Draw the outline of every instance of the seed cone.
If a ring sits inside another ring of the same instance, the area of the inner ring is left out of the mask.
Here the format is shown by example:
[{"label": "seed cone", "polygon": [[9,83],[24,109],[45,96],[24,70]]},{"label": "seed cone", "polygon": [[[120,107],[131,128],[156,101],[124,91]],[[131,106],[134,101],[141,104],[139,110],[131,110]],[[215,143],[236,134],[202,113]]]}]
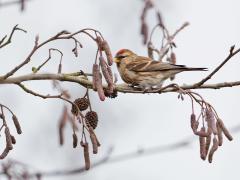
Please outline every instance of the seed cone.
[{"label": "seed cone", "polygon": [[83,111],[87,109],[89,105],[89,100],[86,98],[79,98],[74,101],[74,102],[78,107],[80,111]]},{"label": "seed cone", "polygon": [[[71,111],[74,115],[78,115],[78,110],[79,109],[81,111],[82,111],[86,110],[89,106],[89,100],[86,98],[77,98],[76,100],[75,98],[74,104],[76,105],[72,105],[72,107]],[[78,108],[77,110],[77,106]]]},{"label": "seed cone", "polygon": [[97,126],[98,122],[98,117],[96,112],[94,111],[90,111],[88,112],[87,112],[85,116],[86,120],[86,124],[88,127],[92,127],[94,130]]}]

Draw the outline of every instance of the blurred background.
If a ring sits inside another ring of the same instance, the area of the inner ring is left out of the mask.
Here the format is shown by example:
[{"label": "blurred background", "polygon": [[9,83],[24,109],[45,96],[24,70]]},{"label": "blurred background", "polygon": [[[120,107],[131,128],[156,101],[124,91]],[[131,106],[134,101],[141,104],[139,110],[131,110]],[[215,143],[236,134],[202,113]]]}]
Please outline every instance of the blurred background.
[{"label": "blurred background", "polygon": [[[239,176],[238,166],[240,159],[239,151],[240,145],[240,134],[234,133],[234,141],[230,142],[225,140],[223,146],[216,153],[212,164],[201,160],[199,154],[198,138],[193,136],[189,122],[191,111],[191,105],[188,97],[183,101],[177,99],[177,93],[171,93],[159,95],[137,94],[119,94],[117,98],[100,102],[96,93],[91,91],[90,97],[92,102],[93,109],[98,112],[99,122],[96,132],[102,145],[99,154],[90,156],[93,163],[104,157],[110,147],[114,148],[110,158],[139,150],[163,146],[181,141],[192,136],[195,141],[189,146],[164,152],[151,153],[135,158],[114,162],[106,163],[87,172],[71,176],[53,177],[43,179],[103,179],[107,180],[138,179],[175,179],[192,178],[196,180],[205,179],[232,179]],[[17,24],[22,28],[28,30],[27,34],[17,32],[9,46],[1,49],[0,58],[1,62],[0,73],[3,74],[14,67],[22,61],[33,47],[35,35],[39,34],[41,41],[50,37],[63,30],[67,30],[73,32],[87,27],[91,27],[99,30],[110,44],[113,54],[122,48],[128,48],[140,55],[148,56],[146,46],[142,45],[142,38],[140,34],[140,16],[144,3],[140,0],[103,0],[99,1],[93,0],[86,1],[82,0],[32,0],[27,2],[25,11],[21,12],[18,5],[0,8],[0,37],[10,33],[13,26]],[[223,1],[215,0],[210,1],[206,0],[199,1],[183,0],[155,0],[157,6],[161,12],[166,26],[172,33],[186,21],[190,22],[190,26],[185,29],[176,37],[175,41],[178,47],[174,50],[177,56],[177,63],[195,67],[207,67],[212,70],[228,55],[230,46],[234,44],[239,48],[240,28],[239,21],[240,15],[239,8],[240,2],[236,0]],[[29,164],[36,170],[49,171],[59,169],[68,169],[85,166],[81,148],[72,149],[72,131],[69,124],[65,132],[65,144],[61,148],[58,142],[58,121],[61,116],[64,103],[59,100],[44,100],[25,93],[19,88],[12,85],[1,85],[0,92],[0,102],[9,106],[17,115],[22,125],[23,132],[22,136],[16,136],[17,142],[14,149],[7,157]],[[72,52],[73,44],[68,41],[59,41],[42,48],[33,58],[31,63],[20,71],[17,75],[31,73],[31,67],[40,65],[48,56],[48,48],[55,47],[64,52],[63,61],[63,72],[76,72],[82,69],[89,73],[95,57],[96,46],[91,40],[82,35],[78,38],[85,48],[80,50],[79,58],[75,58]],[[216,90],[196,90],[208,101],[214,106],[224,121],[227,127],[233,127],[240,124],[238,115],[239,105],[239,87]],[[239,80],[240,55],[237,55],[208,82],[214,83]],[[198,72],[190,73],[186,72],[178,75],[174,82],[181,84],[190,84],[198,81],[208,74],[208,72]],[[57,93],[52,88],[51,82],[30,82],[25,84],[42,94]],[[70,83],[62,83],[63,87],[67,88],[74,99],[83,95],[86,91],[77,85]],[[41,72],[56,72],[60,54],[54,53],[52,60]],[[150,27],[154,26],[157,21],[154,13],[149,13],[147,17]],[[157,32],[154,38],[154,43],[160,46],[161,36]],[[115,65],[113,70],[117,72]]]}]

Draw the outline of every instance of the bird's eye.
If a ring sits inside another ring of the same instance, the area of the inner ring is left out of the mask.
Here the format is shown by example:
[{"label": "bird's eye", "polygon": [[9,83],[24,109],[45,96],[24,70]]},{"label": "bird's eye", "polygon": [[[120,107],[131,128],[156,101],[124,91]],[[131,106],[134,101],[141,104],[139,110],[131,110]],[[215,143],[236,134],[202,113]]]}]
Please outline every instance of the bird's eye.
[{"label": "bird's eye", "polygon": [[122,59],[128,56],[125,55],[121,55],[117,57],[120,59]]}]

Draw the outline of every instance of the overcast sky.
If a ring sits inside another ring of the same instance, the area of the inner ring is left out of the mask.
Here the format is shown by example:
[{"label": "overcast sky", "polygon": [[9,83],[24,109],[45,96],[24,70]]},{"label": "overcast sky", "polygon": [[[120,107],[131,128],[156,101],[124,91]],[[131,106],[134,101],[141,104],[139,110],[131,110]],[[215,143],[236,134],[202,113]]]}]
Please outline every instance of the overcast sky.
[{"label": "overcast sky", "polygon": [[[100,30],[111,46],[113,53],[122,48],[129,48],[141,55],[146,55],[146,48],[141,44],[142,40],[139,34],[140,28],[140,15],[143,5],[142,1],[138,0],[91,0],[87,1],[81,0],[33,0],[27,4],[25,12],[21,13],[18,6],[0,9],[0,37],[10,32],[12,27],[17,24],[28,31],[27,35],[20,32],[15,34],[12,44],[8,47],[2,49],[0,54],[1,64],[0,73],[4,73],[13,67],[24,58],[33,46],[35,35],[39,34],[41,41],[63,30],[76,31],[82,28],[90,27]],[[103,157],[110,146],[114,146],[113,156],[143,148],[149,148],[158,145],[164,145],[176,142],[193,135],[189,124],[189,119],[191,112],[191,104],[187,97],[184,102],[177,100],[177,94],[173,93],[161,95],[143,95],[121,94],[115,99],[109,99],[102,103],[95,93],[90,93],[94,110],[99,113],[99,125],[96,131],[102,144],[99,155],[92,156],[92,162]],[[186,21],[190,22],[190,26],[180,33],[176,39],[177,46],[176,53],[178,63],[196,67],[208,67],[211,72],[228,54],[230,46],[234,44],[239,48],[240,30],[239,20],[240,16],[239,8],[240,4],[239,0],[204,0],[200,1],[184,0],[160,0],[156,2],[164,18],[165,24],[172,33]],[[66,142],[64,147],[59,148],[57,132],[57,124],[61,114],[63,103],[58,100],[45,100],[23,93],[20,89],[13,86],[2,85],[0,91],[0,102],[9,106],[18,116],[23,127],[23,134],[17,137],[17,144],[8,157],[27,163],[40,170],[51,170],[84,166],[81,148],[72,149],[71,128],[66,129]],[[116,163],[109,163],[78,176],[65,177],[61,179],[103,179],[108,180],[113,179],[117,180],[128,179],[193,179],[197,180],[204,179],[232,179],[239,176],[240,146],[239,139],[240,134],[234,134],[234,142],[224,141],[224,145],[216,152],[213,163],[209,164],[200,159],[197,139],[190,147],[170,152],[166,152]],[[64,51],[64,63],[63,70],[67,72],[83,69],[89,72],[95,56],[96,48],[91,41],[81,36],[84,47],[80,52],[80,56],[76,59],[71,52],[72,44],[66,41],[59,42],[42,49],[32,60],[32,63],[17,74],[31,73],[31,66],[37,66],[46,59],[48,55],[47,48],[56,47]],[[238,115],[239,107],[239,87],[220,90],[203,90],[199,91],[216,109],[228,128],[240,124]],[[239,80],[240,76],[238,71],[240,55],[236,55],[209,83]],[[208,72],[180,73],[174,82],[181,84],[190,84],[197,81],[206,76]],[[51,83],[41,82],[26,83],[36,90],[45,94],[52,92]],[[74,99],[85,93],[81,87],[63,82],[63,86],[69,88]],[[48,67],[42,72],[55,72],[58,59],[57,53]],[[151,26],[156,22],[154,14],[150,13],[148,19]],[[156,36],[154,41],[160,42],[160,37]],[[116,67],[112,67],[116,73]]]}]

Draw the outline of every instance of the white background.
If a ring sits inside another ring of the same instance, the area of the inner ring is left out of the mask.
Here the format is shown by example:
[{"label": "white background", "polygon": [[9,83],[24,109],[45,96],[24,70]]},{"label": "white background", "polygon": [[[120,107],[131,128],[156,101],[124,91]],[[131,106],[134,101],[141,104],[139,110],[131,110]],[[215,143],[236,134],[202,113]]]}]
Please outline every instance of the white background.
[{"label": "white background", "polygon": [[[90,27],[100,30],[111,46],[113,53],[122,48],[128,48],[142,55],[146,55],[146,48],[141,44],[142,40],[139,34],[140,28],[140,15],[143,5],[141,0],[103,0],[99,1],[93,0],[86,1],[82,0],[34,0],[26,4],[26,11],[21,13],[18,6],[0,9],[0,33],[1,37],[10,32],[13,26],[17,24],[28,31],[27,35],[18,31],[14,36],[13,42],[8,47],[1,49],[0,58],[1,64],[0,73],[4,73],[22,61],[33,47],[35,35],[39,34],[41,41],[65,29],[73,32],[86,27]],[[191,111],[190,101],[186,98],[184,102],[179,101],[175,93],[160,95],[143,95],[121,94],[115,99],[108,99],[102,104],[95,93],[90,93],[94,109],[99,113],[99,125],[96,131],[102,145],[99,155],[91,157],[93,162],[103,157],[110,146],[114,147],[113,156],[137,150],[139,147],[146,148],[173,143],[192,135],[189,123]],[[240,16],[239,7],[240,3],[236,0],[223,1],[223,0],[202,1],[182,0],[164,0],[156,2],[163,15],[167,27],[172,32],[186,21],[191,22],[189,26],[177,36],[176,41],[178,47],[176,51],[178,63],[196,67],[208,67],[211,72],[228,54],[230,46],[234,44],[239,47],[240,29],[239,20]],[[8,157],[27,163],[40,170],[66,169],[83,166],[84,162],[81,149],[72,149],[72,134],[70,126],[66,129],[66,144],[60,148],[58,143],[57,128],[58,119],[60,118],[63,104],[60,100],[44,100],[27,94],[13,85],[1,85],[0,94],[0,102],[9,106],[18,116],[23,128],[23,134],[17,137],[17,144]],[[199,148],[197,140],[187,148],[177,150],[115,163],[106,164],[79,175],[68,177],[62,177],[62,179],[111,179],[119,180],[126,179],[192,179],[198,180],[203,179],[236,179],[239,175],[239,169],[240,153],[239,134],[234,134],[234,142],[225,141],[223,146],[216,152],[212,165],[202,161],[199,156]],[[91,65],[94,60],[96,47],[92,41],[82,36],[80,40],[85,47],[80,51],[80,56],[76,59],[71,52],[73,44],[67,41],[52,44],[40,51],[33,58],[31,64],[26,67],[17,75],[31,73],[31,67],[38,65],[46,59],[48,55],[47,48],[56,47],[64,52],[64,63],[63,70],[66,72],[82,70],[91,71]],[[203,90],[199,91],[216,109],[229,128],[239,124],[239,87],[220,90]],[[239,80],[239,63],[240,55],[236,55],[209,83]],[[199,80],[208,74],[208,72],[180,73],[174,81],[180,84],[190,84]],[[41,82],[32,82],[27,84],[35,90],[44,93],[56,93],[51,90],[51,83]],[[74,99],[85,93],[81,87],[63,82],[63,86],[69,89]],[[48,67],[42,72],[56,72],[59,56],[55,53]],[[151,12],[148,17],[151,27],[156,23],[155,15]],[[155,36],[155,42],[160,42],[160,36]],[[48,179],[61,179],[60,177]],[[116,73],[116,67],[112,67]]]}]

